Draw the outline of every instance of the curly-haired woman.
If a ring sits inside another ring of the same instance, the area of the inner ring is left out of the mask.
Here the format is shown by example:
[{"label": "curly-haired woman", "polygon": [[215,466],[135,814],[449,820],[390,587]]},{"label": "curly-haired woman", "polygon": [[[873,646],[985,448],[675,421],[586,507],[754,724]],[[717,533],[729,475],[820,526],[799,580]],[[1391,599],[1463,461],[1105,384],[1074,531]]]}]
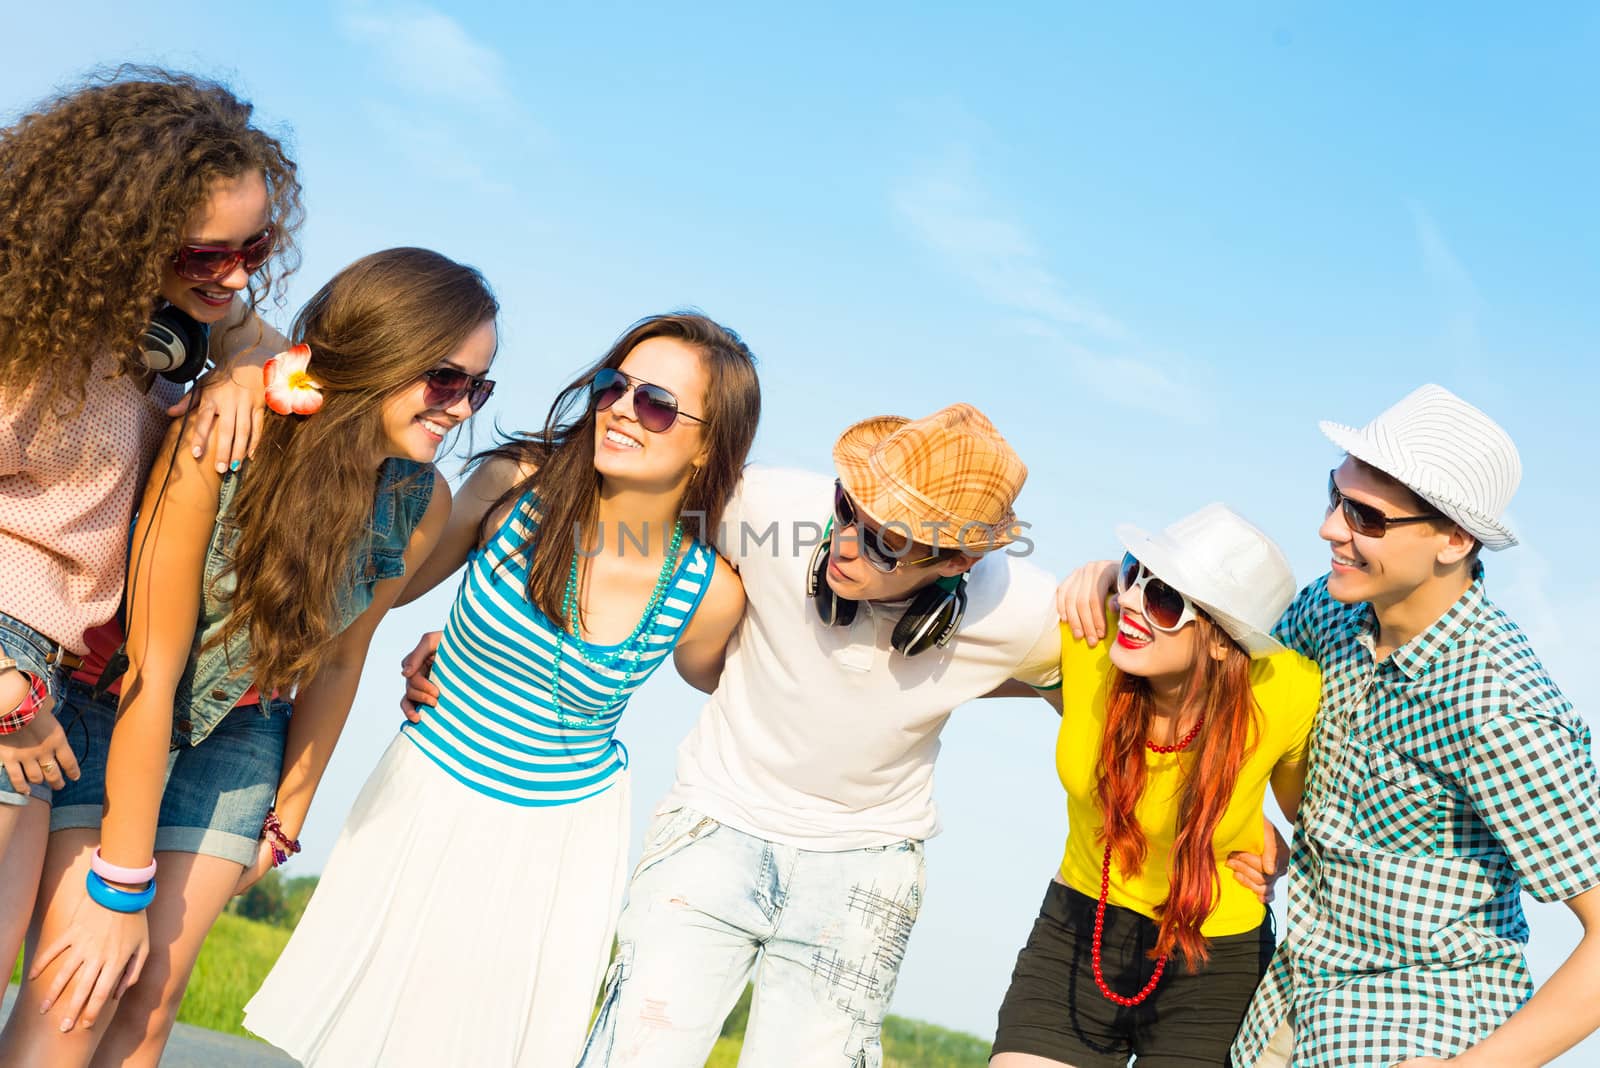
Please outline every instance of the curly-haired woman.
[{"label": "curly-haired woman", "polygon": [[[0,131],[0,766],[0,960],[14,960],[33,902],[46,842],[52,791],[77,775],[77,762],[52,707],[52,692],[87,651],[85,633],[111,619],[122,597],[132,505],[169,419],[185,406],[180,381],[200,369],[206,349],[227,360],[253,347],[275,352],[282,340],[253,311],[293,266],[301,206],[295,166],[279,141],[251,124],[251,107],[218,84],[161,70],[125,68],[48,102]],[[217,462],[237,464],[251,448],[262,405],[259,357],[237,360],[237,383],[219,375],[190,419],[197,452],[214,427]],[[183,374],[158,378],[142,337],[154,314],[171,318],[199,358]]]},{"label": "curly-haired woman", "polygon": [[18,1006],[0,1040],[0,1063],[157,1065],[203,939],[231,896],[299,846],[294,841],[346,718],[373,631],[404,585],[404,577],[435,545],[449,512],[449,492],[431,462],[445,437],[485,402],[494,384],[485,378],[496,349],[498,304],[479,273],[428,250],[401,247],[367,256],[341,271],[310,300],[293,324],[298,345],[269,365],[268,412],[257,454],[235,474],[219,475],[209,459],[159,453],[138,519],[127,616],[129,668],[118,705],[95,700],[80,681],[69,685],[64,702],[80,713],[86,735],[80,779],[59,791],[41,889],[38,944]]}]

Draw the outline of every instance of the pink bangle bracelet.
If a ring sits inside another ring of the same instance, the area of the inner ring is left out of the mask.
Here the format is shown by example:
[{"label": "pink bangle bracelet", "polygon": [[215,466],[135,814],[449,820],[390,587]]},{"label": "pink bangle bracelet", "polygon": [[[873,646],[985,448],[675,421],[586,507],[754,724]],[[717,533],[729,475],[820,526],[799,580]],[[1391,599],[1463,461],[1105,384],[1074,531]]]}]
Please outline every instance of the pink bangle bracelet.
[{"label": "pink bangle bracelet", "polygon": [[98,846],[92,855],[91,869],[105,880],[126,885],[136,885],[148,882],[154,878],[158,866],[153,858],[147,866],[140,868],[129,868],[116,865],[103,859]]}]

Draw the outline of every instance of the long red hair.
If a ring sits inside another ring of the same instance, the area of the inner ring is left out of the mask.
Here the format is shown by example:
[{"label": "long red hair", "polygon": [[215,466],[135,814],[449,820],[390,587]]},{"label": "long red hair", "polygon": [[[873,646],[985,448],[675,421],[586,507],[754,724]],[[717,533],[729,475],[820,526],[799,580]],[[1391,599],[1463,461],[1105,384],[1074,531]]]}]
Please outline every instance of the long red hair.
[{"label": "long red hair", "polygon": [[[1178,808],[1177,830],[1170,867],[1168,898],[1157,910],[1161,930],[1151,958],[1182,952],[1191,974],[1208,959],[1208,945],[1200,930],[1220,891],[1212,838],[1233,794],[1240,769],[1256,741],[1254,697],[1250,687],[1250,657],[1204,614],[1197,616],[1197,654],[1180,700],[1178,722],[1193,722],[1190,712],[1204,716],[1204,724],[1181,758],[1188,766]],[[1149,845],[1134,813],[1146,778],[1146,740],[1156,710],[1149,680],[1113,669],[1104,735],[1097,770],[1097,797],[1104,821],[1100,840],[1111,847],[1114,868],[1129,876],[1143,869]],[[1219,660],[1210,651],[1220,645],[1225,651]]]}]

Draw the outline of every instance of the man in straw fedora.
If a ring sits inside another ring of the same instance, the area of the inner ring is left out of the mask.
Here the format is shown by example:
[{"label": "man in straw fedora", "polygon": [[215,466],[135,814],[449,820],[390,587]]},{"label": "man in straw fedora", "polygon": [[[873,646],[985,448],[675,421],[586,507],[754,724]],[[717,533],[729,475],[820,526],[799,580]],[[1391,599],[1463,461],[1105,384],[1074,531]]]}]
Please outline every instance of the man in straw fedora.
[{"label": "man in straw fedora", "polygon": [[[1274,632],[1287,645],[1318,661],[1323,672],[1322,700],[1292,859],[1288,897],[1289,934],[1258,990],[1233,1049],[1234,1065],[1293,1064],[1298,1068],[1338,1065],[1539,1065],[1560,1055],[1600,1027],[1600,796],[1587,727],[1562,696],[1517,625],[1487,597],[1480,550],[1498,551],[1517,543],[1503,517],[1520,477],[1520,458],[1509,435],[1481,411],[1439,386],[1426,384],[1359,429],[1326,422],[1320,428],[1347,455],[1329,477],[1328,511],[1319,533],[1332,549],[1331,571],[1295,599]],[[1568,962],[1535,993],[1523,954],[1529,933],[1519,898],[1523,889],[1543,901],[1565,901],[1586,931]]]},{"label": "man in straw fedora", "polygon": [[1015,680],[1046,692],[1059,685],[1060,641],[1050,575],[1019,558],[1028,544],[1012,508],[1027,468],[984,414],[959,403],[921,419],[874,418],[848,428],[833,448],[837,478],[753,466],[728,509],[717,547],[741,571],[748,611],[731,644],[720,684],[679,751],[675,783],[656,811],[619,925],[618,950],[582,1066],[702,1065],[753,970],[757,1005],[745,1037],[743,1064],[878,1063],[880,1029],[924,891],[923,841],[939,831],[931,785],[940,732],[953,708]]}]

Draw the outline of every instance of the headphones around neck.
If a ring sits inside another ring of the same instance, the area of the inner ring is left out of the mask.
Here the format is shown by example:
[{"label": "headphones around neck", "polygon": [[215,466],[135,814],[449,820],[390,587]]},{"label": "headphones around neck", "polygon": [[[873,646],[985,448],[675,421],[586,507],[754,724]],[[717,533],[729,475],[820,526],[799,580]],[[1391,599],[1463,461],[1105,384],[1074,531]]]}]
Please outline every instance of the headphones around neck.
[{"label": "headphones around neck", "polygon": [[199,322],[170,303],[164,303],[153,315],[139,339],[137,362],[146,369],[159,374],[170,381],[181,384],[193,381],[205,370],[208,361],[209,341],[209,327]]},{"label": "headphones around neck", "polygon": [[[908,657],[947,645],[959,628],[967,605],[966,572],[959,575],[942,577],[916,593],[895,626],[891,639],[891,646],[895,652]],[[828,583],[826,573],[829,560],[833,522],[830,518],[823,539],[814,551],[807,573],[807,593],[824,625],[848,627],[854,622],[860,602],[838,596]]]}]

